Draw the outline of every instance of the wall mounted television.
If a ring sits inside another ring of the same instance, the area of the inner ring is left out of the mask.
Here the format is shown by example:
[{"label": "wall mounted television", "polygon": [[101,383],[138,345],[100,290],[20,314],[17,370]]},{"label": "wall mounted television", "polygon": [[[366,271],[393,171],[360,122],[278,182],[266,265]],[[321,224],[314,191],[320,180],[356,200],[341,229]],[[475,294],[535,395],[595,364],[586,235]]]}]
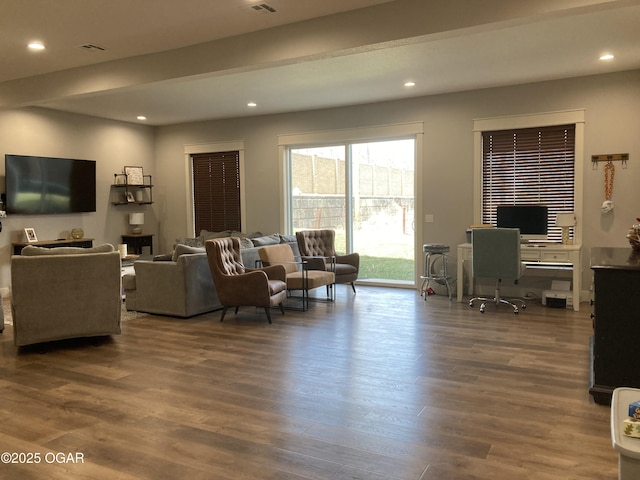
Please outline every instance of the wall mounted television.
[{"label": "wall mounted television", "polygon": [[96,212],[96,162],[92,160],[30,156],[5,154],[6,196],[6,210],[8,214],[40,215],[91,212]]},{"label": "wall mounted television", "polygon": [[512,228],[520,228],[520,233],[521,241],[547,240],[548,230],[548,207],[541,205],[502,205],[497,207],[497,227]]}]

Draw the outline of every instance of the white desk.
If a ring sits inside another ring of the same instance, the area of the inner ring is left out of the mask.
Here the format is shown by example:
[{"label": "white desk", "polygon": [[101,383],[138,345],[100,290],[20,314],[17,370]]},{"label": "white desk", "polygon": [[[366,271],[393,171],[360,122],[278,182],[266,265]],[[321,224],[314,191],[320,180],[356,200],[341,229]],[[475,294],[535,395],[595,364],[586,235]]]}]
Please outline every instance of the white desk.
[{"label": "white desk", "polygon": [[[573,308],[575,311],[579,311],[581,284],[581,245],[571,245],[555,244],[534,245],[522,244],[521,249],[521,261],[529,264],[544,266],[548,268],[552,268],[556,267],[560,269],[572,268],[573,272],[572,284]],[[464,261],[472,259],[472,243],[464,243],[457,246],[457,298],[458,302],[463,302],[464,278]],[[468,276],[467,291],[471,294],[473,291],[473,278],[472,267]]]}]

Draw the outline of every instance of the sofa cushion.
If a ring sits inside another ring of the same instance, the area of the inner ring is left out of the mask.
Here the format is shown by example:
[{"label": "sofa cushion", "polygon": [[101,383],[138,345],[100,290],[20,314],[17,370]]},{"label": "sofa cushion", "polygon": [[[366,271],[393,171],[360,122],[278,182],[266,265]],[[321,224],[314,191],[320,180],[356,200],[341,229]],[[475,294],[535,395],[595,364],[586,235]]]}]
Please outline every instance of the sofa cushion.
[{"label": "sofa cushion", "polygon": [[55,255],[81,254],[98,253],[105,253],[115,251],[113,245],[109,244],[104,244],[90,248],[74,247],[61,247],[55,248],[39,247],[32,245],[28,245],[23,248],[21,252],[21,256]]},{"label": "sofa cushion", "polygon": [[176,261],[181,255],[190,254],[205,253],[205,249],[202,247],[194,247],[186,245],[178,244],[175,248],[172,255],[172,261]]},{"label": "sofa cushion", "polygon": [[273,235],[261,236],[263,237],[250,238],[254,246],[258,247],[262,246],[275,245],[280,243],[280,238],[278,234],[271,234]]}]

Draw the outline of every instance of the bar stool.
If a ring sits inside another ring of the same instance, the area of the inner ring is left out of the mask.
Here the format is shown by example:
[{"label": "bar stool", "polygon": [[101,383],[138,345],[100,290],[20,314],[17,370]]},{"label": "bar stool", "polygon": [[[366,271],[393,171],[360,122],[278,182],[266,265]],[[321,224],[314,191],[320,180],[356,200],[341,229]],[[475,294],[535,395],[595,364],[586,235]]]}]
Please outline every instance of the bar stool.
[{"label": "bar stool", "polygon": [[[423,249],[425,260],[425,265],[424,274],[420,277],[422,280],[421,295],[424,295],[424,300],[427,300],[429,285],[431,280],[436,281],[437,283],[446,285],[449,300],[451,301],[451,290],[449,282],[450,278],[447,271],[447,254],[450,250],[449,245],[437,244],[424,244]],[[439,259],[441,264],[441,268],[439,272],[434,272],[434,267]]]}]

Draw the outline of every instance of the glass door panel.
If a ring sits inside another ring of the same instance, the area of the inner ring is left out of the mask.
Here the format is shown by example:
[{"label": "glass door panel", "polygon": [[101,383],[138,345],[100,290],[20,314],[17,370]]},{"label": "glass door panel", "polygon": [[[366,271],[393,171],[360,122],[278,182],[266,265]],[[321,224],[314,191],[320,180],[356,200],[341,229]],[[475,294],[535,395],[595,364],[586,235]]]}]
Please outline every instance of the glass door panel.
[{"label": "glass door panel", "polygon": [[305,229],[333,229],[336,233],[336,252],[341,253],[359,252],[360,256],[359,281],[368,280],[380,283],[414,283],[414,190],[415,140],[411,139],[396,140],[307,148],[293,148],[289,150],[290,208],[291,224],[293,232]]},{"label": "glass door panel", "polygon": [[413,283],[414,273],[414,139],[399,140],[351,144],[352,208],[353,250],[361,254],[359,280],[369,279],[383,282],[389,280]]},{"label": "glass door panel", "polygon": [[336,243],[335,248],[338,253],[346,253],[346,226],[345,167],[345,145],[324,147],[292,149],[290,153],[291,209],[293,231],[312,229],[332,229],[336,231]]}]

